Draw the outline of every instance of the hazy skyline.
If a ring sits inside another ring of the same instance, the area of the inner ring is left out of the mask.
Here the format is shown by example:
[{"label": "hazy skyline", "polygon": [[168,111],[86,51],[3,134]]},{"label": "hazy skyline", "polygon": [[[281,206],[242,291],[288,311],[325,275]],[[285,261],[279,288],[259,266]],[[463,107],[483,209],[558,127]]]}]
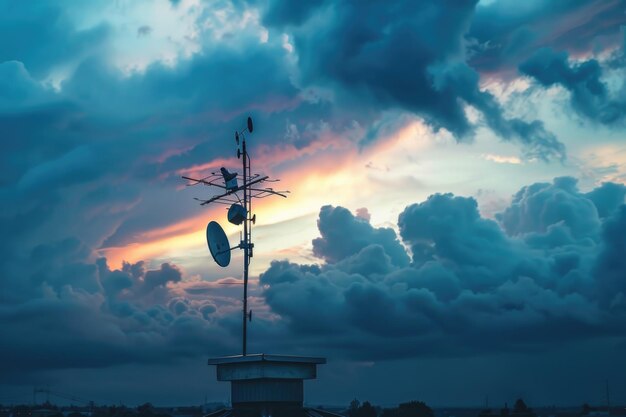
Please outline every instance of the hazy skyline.
[{"label": "hazy skyline", "polygon": [[193,198],[211,196],[209,188],[186,187],[181,175],[202,176],[223,166],[240,171],[233,134],[252,115],[256,131],[247,138],[254,171],[280,178],[280,188],[292,191],[288,199],[270,198],[256,201],[255,252],[252,269],[249,351],[328,357],[317,380],[306,385],[308,402],[346,404],[354,397],[382,405],[417,399],[434,406],[482,404],[487,394],[495,408],[522,396],[529,405],[603,403],[607,379],[614,403],[626,403],[626,185],[626,3],[621,0],[467,0],[347,1],[227,0],[0,1],[0,195],[3,202],[0,223],[0,399],[31,392],[36,384],[102,402],[173,404],[228,400],[227,385],[217,383],[207,357],[240,353],[240,286],[219,283],[241,278],[241,255],[235,251],[229,268],[215,266],[206,247],[205,226],[214,219],[224,226],[234,245],[240,230],[227,222],[224,207],[201,207]]}]

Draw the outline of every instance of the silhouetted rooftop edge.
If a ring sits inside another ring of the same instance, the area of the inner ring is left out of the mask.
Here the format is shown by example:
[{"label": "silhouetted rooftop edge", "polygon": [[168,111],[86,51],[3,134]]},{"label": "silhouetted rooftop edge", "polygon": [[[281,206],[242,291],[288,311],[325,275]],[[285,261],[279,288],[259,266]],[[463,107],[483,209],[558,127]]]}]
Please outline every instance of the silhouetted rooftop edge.
[{"label": "silhouetted rooftop edge", "polygon": [[288,355],[280,355],[259,353],[261,354],[237,355],[214,358],[210,358],[207,363],[210,365],[215,365],[232,363],[253,362],[258,362],[262,361],[269,362],[288,362],[303,363],[326,364],[326,358],[316,357],[311,357]]}]

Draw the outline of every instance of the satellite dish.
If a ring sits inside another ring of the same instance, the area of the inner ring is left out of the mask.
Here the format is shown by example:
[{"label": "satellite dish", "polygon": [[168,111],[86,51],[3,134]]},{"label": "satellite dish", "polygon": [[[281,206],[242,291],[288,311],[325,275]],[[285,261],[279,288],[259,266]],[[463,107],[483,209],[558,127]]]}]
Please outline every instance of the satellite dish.
[{"label": "satellite dish", "polygon": [[230,247],[228,239],[222,227],[216,221],[212,221],[207,225],[207,229],[206,231],[208,247],[214,260],[219,266],[224,267],[229,265],[231,257]]},{"label": "satellite dish", "polygon": [[254,132],[253,131],[253,123],[251,117],[248,117],[247,122],[247,128],[250,133]]},{"label": "satellite dish", "polygon": [[236,130],[235,135],[235,140],[237,145],[239,145],[239,134]]},{"label": "satellite dish", "polygon": [[236,225],[239,225],[245,220],[247,213],[246,209],[241,205],[236,203],[232,204],[228,211],[227,217],[229,222]]}]

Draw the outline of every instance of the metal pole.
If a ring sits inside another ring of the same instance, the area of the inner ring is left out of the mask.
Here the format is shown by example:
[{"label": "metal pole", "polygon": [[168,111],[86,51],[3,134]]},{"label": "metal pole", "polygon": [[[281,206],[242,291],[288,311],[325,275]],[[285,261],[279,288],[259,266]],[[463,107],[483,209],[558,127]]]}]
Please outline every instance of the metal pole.
[{"label": "metal pole", "polygon": [[246,218],[244,222],[244,240],[243,244],[244,248],[244,278],[243,301],[243,345],[242,352],[243,356],[247,356],[247,296],[249,247],[248,231],[249,223],[249,208],[247,184],[248,171],[247,162],[248,157],[246,147],[245,135],[242,142],[243,158],[243,183],[244,203],[244,207],[246,210]]}]

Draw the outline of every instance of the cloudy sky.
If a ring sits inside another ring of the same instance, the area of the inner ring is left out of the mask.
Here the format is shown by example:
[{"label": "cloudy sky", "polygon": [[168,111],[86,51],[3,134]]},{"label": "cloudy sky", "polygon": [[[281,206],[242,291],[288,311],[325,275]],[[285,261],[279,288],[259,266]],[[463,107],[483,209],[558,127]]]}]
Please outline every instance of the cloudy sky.
[{"label": "cloudy sky", "polygon": [[307,383],[308,402],[345,404],[355,397],[385,405],[418,398],[432,405],[480,405],[487,394],[496,406],[522,396],[532,405],[602,403],[607,379],[614,402],[626,403],[626,133],[626,3],[622,0],[410,0],[404,1],[172,0],[0,1],[0,402],[29,401],[33,387],[42,385],[101,403],[192,404],[228,400],[228,385],[216,382],[207,357],[240,353],[240,286],[222,283],[241,280],[241,255],[235,253],[230,267],[223,269],[211,262],[204,236],[207,221],[218,220],[235,243],[240,230],[227,223],[224,207],[200,207],[194,199],[211,196],[211,189],[186,186],[180,175],[204,175],[222,166],[238,169],[233,134],[252,115],[256,131],[247,138],[255,171],[281,179],[280,188],[291,190],[290,197],[258,200],[250,302],[255,316],[250,328],[250,351],[326,356],[318,381]]}]

